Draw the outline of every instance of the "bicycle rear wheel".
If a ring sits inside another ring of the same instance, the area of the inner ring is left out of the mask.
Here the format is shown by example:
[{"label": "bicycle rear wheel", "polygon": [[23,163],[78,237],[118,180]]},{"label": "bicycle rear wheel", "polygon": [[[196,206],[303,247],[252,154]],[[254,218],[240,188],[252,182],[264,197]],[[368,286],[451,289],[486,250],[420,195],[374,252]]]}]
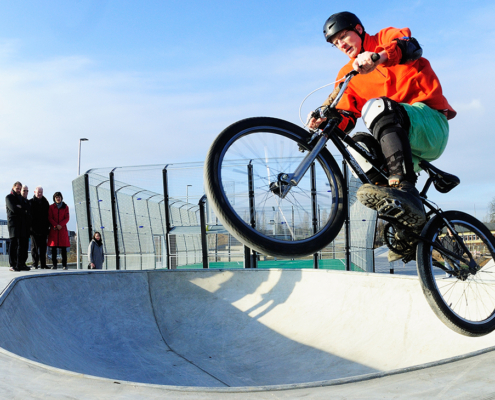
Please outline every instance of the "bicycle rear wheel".
[{"label": "bicycle rear wheel", "polygon": [[[437,316],[449,327],[459,333],[469,336],[480,336],[490,333],[495,329],[495,239],[485,225],[470,215],[457,211],[448,211],[443,213],[443,218],[436,216],[429,221],[422,233],[425,240],[419,242],[417,251],[418,271],[423,291],[429,304]],[[466,251],[458,240],[446,237],[449,233],[446,219],[451,227],[457,232],[468,251]],[[451,255],[452,253],[463,256],[461,261]]]},{"label": "bicycle rear wheel", "polygon": [[309,133],[292,123],[274,118],[259,117],[239,121],[226,128],[216,139],[210,148],[205,162],[204,177],[207,198],[217,216],[230,233],[247,246],[263,254],[283,258],[295,258],[315,253],[333,240],[339,232],[344,222],[347,202],[341,171],[331,154],[324,148],[318,156],[312,168],[305,175],[299,184],[293,187],[285,198],[278,196],[271,186],[281,175],[293,173],[304,157],[299,148],[308,150]]}]

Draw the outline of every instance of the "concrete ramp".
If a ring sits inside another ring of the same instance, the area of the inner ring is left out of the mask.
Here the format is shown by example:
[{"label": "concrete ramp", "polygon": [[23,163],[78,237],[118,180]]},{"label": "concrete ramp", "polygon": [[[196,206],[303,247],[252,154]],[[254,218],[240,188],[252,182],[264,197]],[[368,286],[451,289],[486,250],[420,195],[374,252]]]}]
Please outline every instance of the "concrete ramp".
[{"label": "concrete ramp", "polygon": [[455,333],[441,323],[426,304],[417,277],[406,277],[318,270],[206,270],[196,271],[176,270],[172,271],[100,272],[64,273],[19,277],[9,286],[0,299],[0,346],[22,357],[54,367],[85,374],[118,380],[165,385],[221,388],[293,384],[332,380],[410,367],[461,355],[495,346],[495,334],[479,338],[468,338]]}]

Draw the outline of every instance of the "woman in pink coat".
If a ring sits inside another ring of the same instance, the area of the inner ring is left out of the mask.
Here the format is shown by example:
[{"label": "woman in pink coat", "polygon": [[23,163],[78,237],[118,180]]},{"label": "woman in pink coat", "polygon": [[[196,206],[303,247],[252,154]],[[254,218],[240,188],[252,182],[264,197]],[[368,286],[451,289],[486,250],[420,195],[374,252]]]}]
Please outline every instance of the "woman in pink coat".
[{"label": "woman in pink coat", "polygon": [[52,269],[57,269],[57,249],[60,248],[61,252],[63,269],[67,271],[67,247],[70,247],[70,242],[67,228],[67,224],[69,220],[69,207],[62,201],[63,197],[60,192],[56,192],[53,196],[54,203],[49,208],[48,218],[50,225],[50,229],[47,246],[51,248],[52,261],[53,265]]}]

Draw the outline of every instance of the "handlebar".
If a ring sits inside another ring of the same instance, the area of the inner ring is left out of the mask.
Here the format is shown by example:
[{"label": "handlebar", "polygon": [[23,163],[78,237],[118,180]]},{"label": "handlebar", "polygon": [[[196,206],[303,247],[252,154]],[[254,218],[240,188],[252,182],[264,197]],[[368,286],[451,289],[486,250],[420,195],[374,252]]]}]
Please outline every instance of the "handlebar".
[{"label": "handlebar", "polygon": [[[330,106],[331,108],[335,108],[338,103],[339,102],[349,83],[351,79],[355,76],[359,74],[359,72],[354,70],[352,70],[347,74],[338,94],[337,95],[334,101]],[[371,57],[371,59],[374,63],[380,59],[380,55],[377,53],[373,53]]]},{"label": "handlebar", "polygon": [[[339,92],[335,98],[331,105],[322,108],[319,113],[316,111],[311,115],[315,118],[323,117],[327,118],[332,114],[328,109],[332,108],[332,109],[336,107],[344,93],[351,79],[360,73],[357,71],[353,70],[346,74],[345,77],[344,82],[340,84],[340,88]],[[371,59],[374,63],[380,59],[380,55],[377,53],[372,53]]]}]

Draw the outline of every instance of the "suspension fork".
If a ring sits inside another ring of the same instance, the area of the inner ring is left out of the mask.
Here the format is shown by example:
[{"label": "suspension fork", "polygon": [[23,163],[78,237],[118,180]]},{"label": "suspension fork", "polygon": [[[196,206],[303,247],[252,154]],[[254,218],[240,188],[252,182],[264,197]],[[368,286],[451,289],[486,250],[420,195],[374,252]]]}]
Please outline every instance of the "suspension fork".
[{"label": "suspension fork", "polygon": [[[323,132],[319,137],[317,142],[311,151],[309,151],[293,173],[287,173],[281,174],[278,178],[278,182],[273,182],[271,185],[271,190],[282,198],[285,198],[293,186],[297,186],[316,159],[319,154],[326,144],[329,139],[329,135],[327,133]],[[337,122],[332,120],[328,123],[336,126]]]},{"label": "suspension fork", "polygon": [[293,186],[297,186],[306,173],[314,162],[318,155],[325,146],[329,139],[332,141],[348,164],[355,172],[363,183],[371,183],[369,179],[360,166],[346,148],[343,142],[350,146],[366,159],[378,170],[379,170],[371,158],[371,155],[345,133],[338,128],[339,119],[330,119],[327,125],[313,148],[305,157],[293,173],[284,173],[279,175],[278,181],[271,184],[271,190],[282,198],[285,198]]}]

